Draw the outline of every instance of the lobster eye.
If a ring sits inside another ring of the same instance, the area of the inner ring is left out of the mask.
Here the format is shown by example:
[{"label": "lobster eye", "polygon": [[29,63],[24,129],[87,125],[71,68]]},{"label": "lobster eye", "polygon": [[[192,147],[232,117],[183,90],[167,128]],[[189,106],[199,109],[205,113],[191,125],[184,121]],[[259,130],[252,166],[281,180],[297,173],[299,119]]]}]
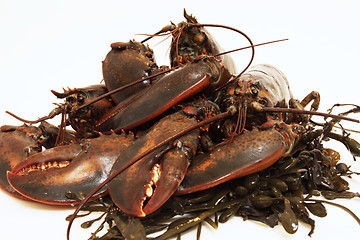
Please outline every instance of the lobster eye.
[{"label": "lobster eye", "polygon": [[234,94],[237,96],[242,94],[241,88],[240,87],[236,87],[234,91]]},{"label": "lobster eye", "polygon": [[292,132],[294,132],[296,134],[301,134],[303,131],[303,127],[299,125],[295,124],[292,126]]},{"label": "lobster eye", "polygon": [[85,99],[84,95],[82,94],[78,94],[77,99],[80,104],[83,104]]},{"label": "lobster eye", "polygon": [[66,102],[71,103],[69,104],[73,104],[77,101],[76,100],[74,96],[70,96],[66,98]]},{"label": "lobster eye", "polygon": [[259,88],[257,86],[253,84],[253,85],[250,86],[250,91],[251,95],[256,96],[257,96],[259,91],[258,92]]}]

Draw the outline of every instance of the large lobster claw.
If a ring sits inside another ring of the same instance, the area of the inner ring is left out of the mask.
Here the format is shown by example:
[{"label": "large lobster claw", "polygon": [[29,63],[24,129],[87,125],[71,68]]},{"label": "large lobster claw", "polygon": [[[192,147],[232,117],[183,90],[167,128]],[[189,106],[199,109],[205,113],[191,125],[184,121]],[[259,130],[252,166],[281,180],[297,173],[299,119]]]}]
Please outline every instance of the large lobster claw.
[{"label": "large lobster claw", "polygon": [[[121,173],[108,184],[110,194],[115,204],[123,211],[131,215],[142,217],[158,209],[176,191],[184,176],[188,166],[189,158],[195,154],[199,132],[197,130],[180,138],[177,145],[173,148],[172,147],[159,149],[143,158],[131,166]],[[115,163],[112,169],[112,173],[129,161],[155,146],[183,129],[196,123],[196,119],[185,116],[181,111],[162,119],[146,134],[136,140],[118,159]]]},{"label": "large lobster claw", "polygon": [[13,168],[27,157],[42,150],[38,141],[41,135],[42,135],[42,131],[37,127],[24,125],[19,127],[3,125],[0,130],[0,188],[10,193],[17,197],[24,198],[16,192],[9,184],[7,180],[6,175],[7,171],[11,171]]},{"label": "large lobster claw", "polygon": [[119,104],[111,111],[103,117],[95,127],[99,131],[108,131],[108,129],[130,129],[138,126],[158,116],[173,106],[182,101],[201,92],[216,88],[225,84],[231,78],[231,74],[227,68],[222,66],[219,60],[211,58],[205,58],[196,62],[186,64],[157,80],[157,82],[133,97],[132,99],[128,100],[123,104]]},{"label": "large lobster claw", "polygon": [[[26,197],[32,200],[44,203],[58,205],[67,205],[77,202],[73,199],[68,199],[65,194],[68,191],[77,194],[87,194],[107,177],[114,162],[124,149],[125,149],[133,142],[133,138],[125,135],[101,135],[97,138],[84,140],[81,144],[76,143],[52,148],[36,154],[29,157],[16,166],[12,172],[8,172],[8,180],[12,187]],[[104,194],[107,189],[103,188],[97,196]]]},{"label": "large lobster claw", "polygon": [[282,157],[287,156],[290,152],[298,139],[301,127],[298,127],[298,125],[290,126],[283,124],[275,124],[275,127],[262,131],[256,130],[248,131],[236,136],[225,144],[218,145],[211,150],[213,151],[201,155],[193,160],[183,181],[176,192],[177,195],[185,194],[206,189],[217,185],[229,180],[248,175],[252,173],[260,171],[270,166]]}]

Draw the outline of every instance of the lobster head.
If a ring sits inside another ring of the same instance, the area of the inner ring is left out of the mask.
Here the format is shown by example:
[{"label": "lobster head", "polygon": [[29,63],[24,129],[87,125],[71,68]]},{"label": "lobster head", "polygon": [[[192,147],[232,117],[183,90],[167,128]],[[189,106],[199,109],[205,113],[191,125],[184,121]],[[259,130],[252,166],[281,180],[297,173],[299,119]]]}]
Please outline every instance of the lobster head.
[{"label": "lobster head", "polygon": [[265,113],[261,118],[259,112],[265,107],[274,107],[289,108],[289,101],[292,97],[287,80],[282,72],[273,66],[264,64],[252,66],[248,71],[241,75],[237,81],[233,81],[227,88],[224,104],[224,108],[229,110],[235,112],[242,108],[247,109],[248,118],[252,114],[257,115],[255,121],[261,120],[256,124],[260,126],[263,122],[267,121]]},{"label": "lobster head", "polygon": [[[93,99],[102,95],[108,91],[104,85],[94,85],[86,88],[79,88],[72,90],[71,89],[67,90],[62,93],[57,92],[52,90],[52,92],[56,97],[61,99],[65,99],[65,103],[60,107],[61,111],[68,114],[68,122],[77,133],[80,136],[85,136],[87,132],[91,132],[93,127],[100,118],[107,112],[115,106],[111,98],[105,98],[79,110],[77,108],[87,103]],[[59,111],[59,108],[54,110]]]},{"label": "lobster head", "polygon": [[172,68],[173,67],[186,63],[194,61],[198,56],[205,55],[213,55],[218,53],[222,50],[217,46],[219,46],[215,40],[205,28],[201,26],[197,26],[198,23],[195,17],[188,15],[184,8],[184,16],[187,21],[180,22],[177,26],[174,24],[172,25],[174,29],[172,32],[173,38],[170,51],[170,56]]}]

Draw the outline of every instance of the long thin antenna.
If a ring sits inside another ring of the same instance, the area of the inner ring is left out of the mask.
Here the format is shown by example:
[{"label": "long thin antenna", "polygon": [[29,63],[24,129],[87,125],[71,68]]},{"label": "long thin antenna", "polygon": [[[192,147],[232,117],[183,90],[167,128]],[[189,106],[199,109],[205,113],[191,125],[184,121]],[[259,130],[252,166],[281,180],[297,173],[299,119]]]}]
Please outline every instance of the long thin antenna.
[{"label": "long thin antenna", "polygon": [[194,23],[190,23],[189,26],[196,26],[213,27],[223,28],[234,31],[240,34],[246,38],[250,44],[251,50],[252,48],[252,53],[251,58],[247,66],[234,78],[232,79],[237,79],[241,75],[249,68],[253,61],[255,54],[255,48],[253,43],[249,36],[248,36],[243,32],[242,31],[232,27],[224,25],[216,24],[204,24]]},{"label": "long thin antenna", "polygon": [[227,51],[217,54],[214,55],[214,57],[220,56],[226,54],[227,54],[238,51],[248,49],[248,48],[260,46],[269,44],[290,40],[286,38],[287,39],[282,39],[278,40],[270,41],[262,43],[256,44],[249,46],[244,47],[231,50]]},{"label": "long thin antenna", "polygon": [[266,112],[282,112],[286,113],[305,114],[316,115],[321,116],[328,117],[336,119],[344,120],[353,122],[360,123],[360,120],[355,119],[343,116],[326,113],[319,112],[306,110],[297,109],[289,108],[278,108],[266,107],[262,109],[262,110]]}]

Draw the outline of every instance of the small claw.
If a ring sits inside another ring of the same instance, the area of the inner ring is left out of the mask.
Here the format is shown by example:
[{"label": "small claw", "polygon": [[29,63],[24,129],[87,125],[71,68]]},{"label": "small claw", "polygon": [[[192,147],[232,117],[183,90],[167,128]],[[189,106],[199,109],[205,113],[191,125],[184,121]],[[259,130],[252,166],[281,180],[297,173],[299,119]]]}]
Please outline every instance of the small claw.
[{"label": "small claw", "polygon": [[[32,200],[48,204],[59,205],[68,205],[76,202],[72,199],[68,199],[64,194],[69,191],[76,194],[87,194],[100,183],[107,178],[113,163],[123,150],[132,143],[133,140],[123,135],[103,135],[98,138],[87,140],[82,144],[74,144],[52,148],[32,156],[28,158],[20,164],[16,166],[12,172],[8,172],[8,180],[12,186],[23,195]],[[97,196],[102,195],[106,192],[106,187],[99,192]]]}]

